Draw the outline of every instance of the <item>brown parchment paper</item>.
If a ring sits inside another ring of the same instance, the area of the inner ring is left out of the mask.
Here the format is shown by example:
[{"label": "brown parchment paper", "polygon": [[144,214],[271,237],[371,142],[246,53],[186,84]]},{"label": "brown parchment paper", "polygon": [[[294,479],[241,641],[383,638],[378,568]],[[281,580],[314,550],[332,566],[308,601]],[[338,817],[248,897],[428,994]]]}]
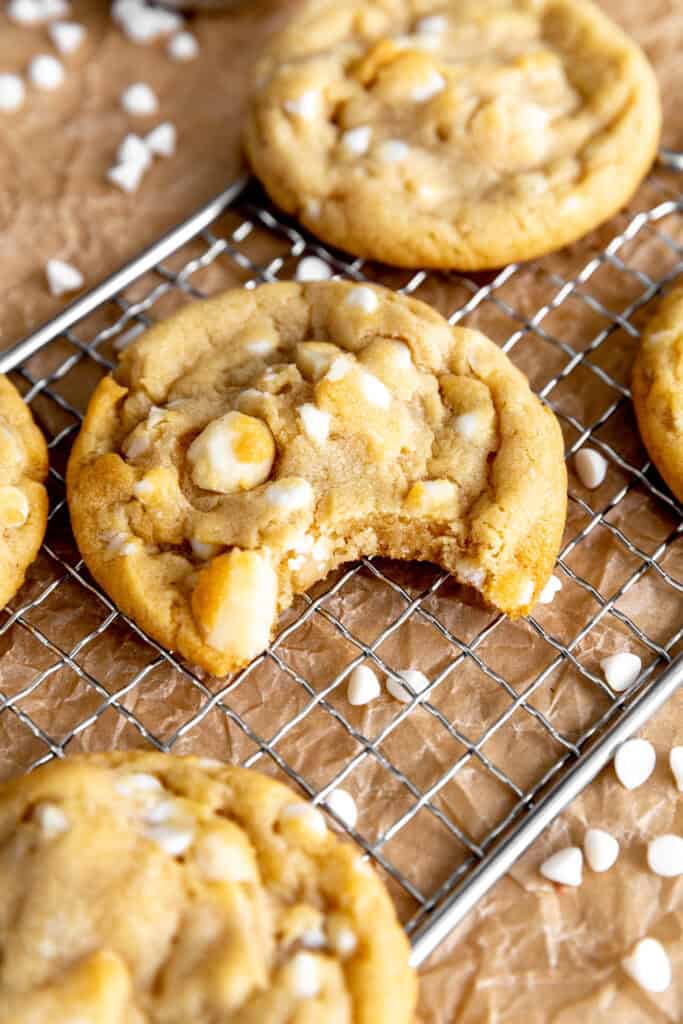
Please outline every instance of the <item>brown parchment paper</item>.
[{"label": "brown parchment paper", "polygon": [[[278,25],[291,3],[246,2],[237,13],[193,20],[202,58],[184,66],[168,61],[163,46],[133,47],[111,26],[106,5],[75,0],[74,16],[89,27],[87,44],[68,63],[68,81],[57,95],[32,93],[23,112],[0,122],[0,348],[8,345],[61,308],[44,286],[43,264],[52,255],[76,262],[91,285],[231,181],[240,168],[238,143],[247,72],[264,37]],[[683,832],[683,805],[666,767],[670,746],[683,742],[683,695],[677,695],[644,731],[658,751],[657,769],[646,787],[628,794],[607,770],[498,885],[421,970],[420,1020],[425,1024],[581,1024],[661,1022],[683,1020],[683,881],[658,879],[645,868],[645,842],[660,832]],[[249,724],[251,739],[218,707],[200,710],[223,683],[205,677],[202,691],[159,659],[119,618],[108,623],[109,611],[43,552],[13,608],[38,600],[23,621],[0,631],[0,690],[16,702],[0,713],[0,775],[16,774],[49,751],[20,718],[23,711],[57,743],[70,736],[66,752],[146,745],[150,735],[180,751],[243,761],[306,705],[306,691],[273,661],[264,662],[223,700]],[[379,757],[360,758],[344,783],[360,806],[359,830],[370,841],[410,809],[417,791],[427,789],[464,753],[464,747],[423,708],[418,708],[380,745],[380,754],[401,772],[397,778]],[[604,6],[643,43],[661,76],[667,146],[683,148],[683,10],[677,0],[605,0]],[[322,787],[362,751],[360,743],[321,708],[288,730],[275,744],[280,756],[314,788]],[[423,810],[382,849],[388,861],[424,893],[434,892],[464,857],[464,849],[430,811]],[[472,758],[432,802],[475,841],[481,841],[514,804],[514,795],[482,762]],[[457,666],[432,694],[431,703],[470,742],[509,706],[510,697],[470,660]],[[521,709],[482,747],[483,755],[523,790],[534,784],[563,752],[537,719]],[[157,161],[136,196],[126,197],[102,181],[119,141],[130,127],[143,131],[167,117],[179,127],[179,153],[170,161]],[[323,607],[359,639],[370,642],[404,611],[404,598],[366,570],[330,595]],[[324,615],[313,615],[278,648],[282,661],[321,691],[357,653]],[[610,830],[622,843],[621,859],[607,875],[587,874],[580,890],[562,890],[540,879],[536,867],[551,851],[581,838],[590,824]],[[529,700],[563,736],[574,740],[608,705],[600,690],[566,665],[551,675]],[[628,221],[625,214],[575,246],[515,275],[497,294],[518,313],[529,316],[553,295],[548,270],[568,277]],[[485,663],[520,692],[553,660],[554,650],[526,623],[504,622],[477,649]],[[682,596],[650,570],[618,601],[618,607],[655,643],[666,643],[683,621]],[[639,558],[601,525],[566,558],[569,566],[608,599],[639,565]],[[413,617],[390,636],[377,652],[393,668],[413,665],[433,677],[453,660],[454,650],[426,620]],[[636,486],[606,517],[633,544],[651,554],[678,526],[675,513]],[[644,933],[660,938],[673,959],[675,982],[666,994],[648,997],[621,973],[618,960]],[[493,617],[449,582],[424,604],[460,641],[471,642]],[[585,422],[594,422],[619,396],[581,367],[553,390],[559,408]],[[594,598],[566,579],[562,593],[535,617],[561,643],[570,642],[599,607]],[[597,674],[600,658],[617,650],[634,650],[648,665],[655,655],[615,618],[608,615],[573,651],[583,667]],[[607,324],[604,315],[573,298],[546,318],[545,330],[581,349]],[[21,70],[35,53],[50,51],[45,29],[13,26],[0,14],[0,68]],[[621,310],[643,290],[638,279],[607,265],[585,288],[610,310]],[[373,737],[396,715],[397,704],[385,697],[366,709],[349,708],[342,685],[327,698],[361,734]],[[557,349],[538,340],[520,342],[512,355],[539,387],[567,362]],[[648,230],[622,251],[630,266],[657,276],[671,271],[676,256]],[[598,433],[624,458],[640,466],[644,460],[631,409],[624,403]],[[626,385],[636,342],[619,330],[592,356],[595,364]],[[159,116],[131,121],[117,104],[123,86],[147,80],[161,96]],[[435,577],[429,567],[386,564],[381,570],[412,595],[423,591]],[[589,496],[572,476],[570,487],[596,509],[606,509],[629,478],[612,464],[603,487]],[[486,303],[467,320],[501,342],[514,329],[501,308]],[[51,523],[48,544],[71,565],[78,559],[63,509]],[[464,298],[457,285],[436,279],[417,293],[445,311]],[[214,264],[192,280],[210,291],[241,280],[238,271]],[[77,368],[60,391],[83,409],[95,378]],[[680,183],[661,174],[634,199],[633,210],[658,202]],[[69,417],[39,398],[35,410],[51,434],[68,425]],[[672,578],[683,580],[683,548],[679,538],[661,562]],[[404,920],[417,910],[411,897],[390,879],[390,887]],[[591,522],[587,512],[571,503],[567,540]],[[66,351],[54,346],[33,367],[45,373]],[[99,630],[64,667],[57,655]],[[69,444],[53,449],[53,464],[62,469]],[[82,338],[104,324],[99,313],[83,326]],[[154,307],[155,317],[169,311],[177,300],[171,296]],[[277,774],[275,762],[261,756],[254,766]],[[681,222],[666,222],[667,230],[683,242]]]}]

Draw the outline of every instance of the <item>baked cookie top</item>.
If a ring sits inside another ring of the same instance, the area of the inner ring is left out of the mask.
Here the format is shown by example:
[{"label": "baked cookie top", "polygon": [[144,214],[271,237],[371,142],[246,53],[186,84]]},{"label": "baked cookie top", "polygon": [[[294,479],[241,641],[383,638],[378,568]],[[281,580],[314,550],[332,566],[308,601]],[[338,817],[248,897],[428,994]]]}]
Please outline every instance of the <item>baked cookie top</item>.
[{"label": "baked cookie top", "polygon": [[86,564],[115,601],[157,640],[214,673],[223,674],[245,664],[266,647],[280,609],[339,564],[363,555],[428,560],[441,564],[499,608],[514,615],[528,611],[548,578],[558,550],[566,512],[566,479],[561,432],[554,417],[531,392],[525,378],[493,343],[476,331],[454,328],[425,304],[382,288],[340,282],[283,283],[233,291],[189,307],[148,331],[125,352],[115,376],[103,379],[93,396],[68,466],[68,495],[73,528]]},{"label": "baked cookie top", "polygon": [[305,0],[259,62],[246,130],[246,149],[251,165],[274,201],[322,239],[351,253],[397,265],[482,269],[537,256],[576,239],[613,214],[628,200],[655,157],[661,118],[656,78],[642,52],[605,14],[585,0]]},{"label": "baked cookie top", "polygon": [[48,455],[44,437],[34,422],[30,411],[10,381],[0,374],[0,610],[23,584],[26,570],[36,557],[45,533],[48,507],[47,495],[43,485],[48,469]]},{"label": "baked cookie top", "polygon": [[380,881],[351,845],[340,842],[327,827],[322,813],[281,784],[259,773],[198,759],[151,753],[118,753],[57,761],[0,789],[0,951],[0,1023],[5,1024],[64,1024],[79,1021],[106,1024],[342,1024],[408,1024],[412,1021],[417,981],[408,965],[408,943]]},{"label": "baked cookie top", "polygon": [[655,314],[644,329],[633,369],[632,392],[640,433],[652,460],[678,500],[683,503],[683,286],[678,286],[660,303]]}]

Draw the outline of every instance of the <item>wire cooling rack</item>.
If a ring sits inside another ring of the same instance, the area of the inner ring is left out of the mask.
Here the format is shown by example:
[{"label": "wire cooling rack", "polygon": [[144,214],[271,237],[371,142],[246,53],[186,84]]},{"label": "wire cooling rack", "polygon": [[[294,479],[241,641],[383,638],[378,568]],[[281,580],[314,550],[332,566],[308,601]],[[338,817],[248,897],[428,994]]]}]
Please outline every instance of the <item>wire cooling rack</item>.
[{"label": "wire cooling rack", "polygon": [[[419,964],[552,819],[608,761],[618,744],[645,721],[683,679],[683,561],[681,512],[640,447],[629,401],[628,372],[646,306],[683,268],[683,205],[678,174],[661,169],[644,185],[631,211],[574,247],[535,263],[476,277],[390,270],[330,252],[271,209],[254,183],[239,181],[141,255],[0,358],[0,372],[10,372],[49,436],[51,511],[46,543],[24,589],[0,615],[0,738],[6,775],[79,749],[136,746],[224,756],[289,778],[320,804],[338,785],[361,794],[359,823],[349,832],[384,873],[413,944],[413,961]],[[588,493],[571,473],[568,524],[556,573],[564,585],[552,606],[519,623],[465,602],[456,585],[436,568],[367,560],[344,568],[297,603],[271,648],[239,675],[224,681],[208,679],[163,650],[116,610],[87,574],[69,531],[64,492],[64,465],[93,385],[115,363],[116,350],[174,307],[225,287],[290,278],[305,255],[316,255],[336,275],[379,281],[435,304],[455,324],[478,326],[502,345],[558,416],[565,435],[568,457],[588,442],[609,460],[606,482]],[[430,688],[406,706],[384,697],[370,719],[345,700],[346,678],[365,659],[385,675],[395,675],[406,642],[428,651]],[[613,693],[600,674],[599,658],[621,648],[638,652],[644,665],[640,679],[625,693]],[[346,611],[363,608],[350,629]]]}]

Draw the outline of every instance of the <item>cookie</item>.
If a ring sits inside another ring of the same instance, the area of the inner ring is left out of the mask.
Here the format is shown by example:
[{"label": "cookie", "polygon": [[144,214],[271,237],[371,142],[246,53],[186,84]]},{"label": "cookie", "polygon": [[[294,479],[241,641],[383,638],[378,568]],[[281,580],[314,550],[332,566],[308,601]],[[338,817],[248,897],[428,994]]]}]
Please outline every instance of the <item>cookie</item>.
[{"label": "cookie", "polygon": [[336,566],[364,555],[433,561],[478,589],[487,601],[514,616],[528,612],[547,580],[558,551],[566,510],[566,479],[561,432],[553,415],[532,394],[524,377],[492,342],[476,331],[451,327],[439,314],[421,302],[378,287],[331,281],[304,284],[283,283],[233,291],[189,307],[149,331],[125,351],[116,373],[98,384],[68,466],[68,493],[72,524],[80,550],[93,575],[119,606],[159,642],[219,676],[242,666],[268,646],[280,610]]},{"label": "cookie", "polygon": [[322,813],[278,782],[256,772],[195,758],[130,752],[80,757],[52,763],[0,789],[0,879],[3,895],[0,911],[0,1024],[64,1024],[78,1021],[102,1024],[238,1024],[411,1024],[417,983],[408,963],[408,944],[384,887],[353,846],[340,842],[327,827]]},{"label": "cookie", "polygon": [[644,329],[633,369],[632,382],[632,394],[641,437],[654,464],[679,501],[683,503],[683,286],[679,286],[661,302],[655,314]]},{"label": "cookie", "polygon": [[535,257],[573,241],[615,213],[627,202],[654,159],[660,130],[660,105],[654,72],[637,46],[597,6],[582,0],[306,0],[258,64],[245,135],[247,158],[273,200],[322,240],[354,254],[400,266],[481,269]]},{"label": "cookie", "polygon": [[45,533],[48,508],[47,493],[43,485],[48,469],[48,454],[44,437],[34,422],[30,411],[7,377],[0,375],[0,609],[2,609],[23,584],[26,570],[36,557]]}]

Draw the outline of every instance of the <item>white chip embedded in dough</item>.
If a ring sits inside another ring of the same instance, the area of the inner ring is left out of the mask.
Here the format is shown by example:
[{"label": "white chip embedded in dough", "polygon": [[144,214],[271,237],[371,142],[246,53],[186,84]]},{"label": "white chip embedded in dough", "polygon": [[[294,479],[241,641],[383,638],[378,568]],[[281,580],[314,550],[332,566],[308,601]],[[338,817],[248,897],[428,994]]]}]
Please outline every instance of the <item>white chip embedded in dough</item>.
[{"label": "white chip embedded in dough", "polygon": [[364,396],[369,403],[381,409],[388,409],[391,403],[391,394],[384,383],[377,377],[368,371],[362,369],[360,377],[361,390]]},{"label": "white chip embedded in dough", "polygon": [[318,995],[321,987],[320,967],[318,959],[312,953],[298,952],[284,967],[286,982],[292,993],[298,999],[310,999]]},{"label": "white chip embedded in dough", "polygon": [[311,506],[314,499],[313,489],[308,481],[302,478],[294,477],[286,477],[269,484],[265,492],[265,496],[268,503],[285,511],[297,511]]},{"label": "white chip embedded in dough", "polygon": [[187,458],[192,468],[191,475],[194,482],[200,488],[225,494],[250,489],[266,481],[270,474],[275,456],[275,443],[268,426],[261,420],[239,412],[231,411],[209,423],[192,443],[187,452]]},{"label": "white chip embedded in dough", "polygon": [[379,301],[373,289],[364,285],[359,285],[349,290],[344,301],[346,305],[357,307],[361,309],[368,314],[375,312],[379,305]]},{"label": "white chip embedded in dough", "polygon": [[37,88],[46,91],[53,91],[57,89],[63,84],[65,75],[63,67],[59,60],[52,55],[42,54],[34,58],[30,63],[28,69],[28,76],[33,85]]},{"label": "white chip embedded in dough", "polygon": [[163,122],[150,131],[146,136],[144,141],[149,151],[156,155],[164,157],[170,157],[174,154],[176,149],[177,133],[174,124],[170,122]]},{"label": "white chip embedded in dough", "polygon": [[431,69],[425,79],[413,88],[411,96],[414,101],[419,103],[427,101],[444,90],[446,82],[443,76],[435,69]]},{"label": "white chip embedded in dough", "polygon": [[68,831],[69,827],[69,821],[67,816],[63,809],[54,803],[47,802],[43,802],[36,805],[33,812],[33,819],[38,826],[44,838],[49,839],[54,839]]},{"label": "white chip embedded in dough", "polygon": [[408,156],[409,152],[409,148],[407,144],[401,140],[392,139],[382,142],[378,148],[379,154],[381,159],[386,162],[391,163],[404,161]]},{"label": "white chip embedded in dough", "polygon": [[13,112],[19,109],[23,104],[25,97],[25,89],[23,81],[18,75],[10,73],[2,73],[0,76],[0,111],[5,112]]},{"label": "white chip embedded in dough", "polygon": [[194,60],[199,55],[199,45],[196,37],[189,32],[184,31],[176,34],[169,40],[167,51],[170,57],[177,61],[186,62]]},{"label": "white chip embedded in dough", "polygon": [[142,179],[144,172],[144,168],[138,163],[127,162],[129,163],[117,165],[108,170],[107,175],[108,180],[123,191],[129,194],[136,191]]},{"label": "white chip embedded in dough", "polygon": [[148,116],[154,113],[158,110],[158,100],[154,92],[148,84],[144,83],[135,83],[124,90],[121,96],[121,104],[125,112],[138,116]]},{"label": "white chip embedded in dough", "polygon": [[427,35],[443,33],[447,28],[448,24],[446,16],[440,15],[432,15],[430,16],[425,16],[419,19],[415,26],[415,31],[419,34],[427,34]]},{"label": "white chip embedded in dough", "polygon": [[455,418],[453,425],[454,429],[459,436],[466,440],[473,440],[479,432],[480,428],[480,423],[479,416],[473,412],[464,413]]},{"label": "white chip embedded in dough", "polygon": [[319,93],[315,90],[311,89],[304,92],[294,99],[285,101],[284,108],[287,112],[292,114],[304,120],[310,120],[315,118],[320,108],[320,98]]},{"label": "white chip embedded in dough", "polygon": [[48,27],[48,32],[53,43],[58,51],[65,56],[71,55],[81,46],[86,34],[86,30],[84,26],[78,23],[72,22],[55,22]]},{"label": "white chip embedded in dough", "polygon": [[350,152],[357,156],[364,155],[369,148],[372,138],[372,130],[370,126],[362,125],[344,132],[341,137],[341,145]]},{"label": "white chip embedded in dough", "polygon": [[332,271],[328,264],[323,260],[315,256],[309,256],[301,259],[296,267],[295,278],[298,282],[304,282],[326,280],[332,276]]},{"label": "white chip embedded in dough", "polygon": [[24,525],[28,519],[30,514],[29,502],[24,492],[17,487],[10,485],[0,485],[0,527],[7,529],[16,529]]},{"label": "white chip embedded in dough", "polygon": [[285,805],[279,814],[280,828],[291,825],[296,828],[301,828],[310,833],[317,838],[323,839],[327,832],[327,828],[324,817],[318,809],[310,804],[301,801]]},{"label": "white chip embedded in dough", "polygon": [[298,411],[304,431],[310,440],[316,444],[321,445],[327,441],[329,434],[331,419],[330,413],[320,409],[315,405],[311,403],[305,403],[300,406]]},{"label": "white chip embedded in dough", "polygon": [[118,164],[139,164],[144,171],[150,164],[152,157],[145,140],[133,133],[128,133],[119,145],[117,149],[116,157]]}]

